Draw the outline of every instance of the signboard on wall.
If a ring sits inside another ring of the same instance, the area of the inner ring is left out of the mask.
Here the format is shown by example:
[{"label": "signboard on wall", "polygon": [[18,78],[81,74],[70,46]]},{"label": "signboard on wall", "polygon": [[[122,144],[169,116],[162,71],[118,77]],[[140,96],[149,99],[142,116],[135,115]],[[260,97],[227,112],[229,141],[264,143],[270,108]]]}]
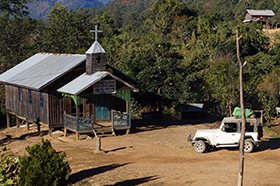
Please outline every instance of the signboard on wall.
[{"label": "signboard on wall", "polygon": [[116,93],[116,80],[102,80],[98,82],[93,86],[93,93],[96,94],[111,94]]}]

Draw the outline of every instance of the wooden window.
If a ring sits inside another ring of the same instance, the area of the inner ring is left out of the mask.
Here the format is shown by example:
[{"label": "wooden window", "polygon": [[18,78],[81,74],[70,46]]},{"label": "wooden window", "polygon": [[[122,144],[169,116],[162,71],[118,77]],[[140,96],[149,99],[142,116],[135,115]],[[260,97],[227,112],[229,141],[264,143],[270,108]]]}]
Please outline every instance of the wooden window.
[{"label": "wooden window", "polygon": [[32,94],[31,90],[28,90],[28,101],[29,105],[32,105]]},{"label": "wooden window", "polygon": [[20,87],[18,87],[18,90],[19,102],[22,102],[22,91]]},{"label": "wooden window", "polygon": [[40,92],[40,108],[44,108],[44,103],[43,94],[44,93]]}]

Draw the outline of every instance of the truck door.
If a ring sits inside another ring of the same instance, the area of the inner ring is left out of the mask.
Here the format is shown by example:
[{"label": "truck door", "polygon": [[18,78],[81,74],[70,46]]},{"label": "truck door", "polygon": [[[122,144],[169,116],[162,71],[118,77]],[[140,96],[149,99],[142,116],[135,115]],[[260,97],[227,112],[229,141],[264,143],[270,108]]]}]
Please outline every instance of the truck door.
[{"label": "truck door", "polygon": [[241,133],[239,131],[237,127],[237,123],[225,123],[223,127],[222,129],[221,127],[218,143],[221,144],[231,144],[238,143],[240,138]]}]

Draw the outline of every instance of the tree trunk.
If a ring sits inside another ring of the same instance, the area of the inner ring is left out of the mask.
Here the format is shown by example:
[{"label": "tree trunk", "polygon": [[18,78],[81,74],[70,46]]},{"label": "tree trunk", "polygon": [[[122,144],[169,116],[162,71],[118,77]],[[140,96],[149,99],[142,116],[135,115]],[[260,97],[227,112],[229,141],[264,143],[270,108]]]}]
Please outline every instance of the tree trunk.
[{"label": "tree trunk", "polygon": [[237,52],[237,56],[240,68],[240,97],[241,115],[242,120],[241,133],[239,149],[239,165],[238,182],[238,186],[242,186],[243,184],[244,165],[244,145],[245,129],[245,125],[246,121],[245,116],[244,99],[243,90],[243,65],[240,58],[239,47],[239,40],[241,39],[242,35],[239,38],[238,34],[238,30],[236,30],[236,38]]}]

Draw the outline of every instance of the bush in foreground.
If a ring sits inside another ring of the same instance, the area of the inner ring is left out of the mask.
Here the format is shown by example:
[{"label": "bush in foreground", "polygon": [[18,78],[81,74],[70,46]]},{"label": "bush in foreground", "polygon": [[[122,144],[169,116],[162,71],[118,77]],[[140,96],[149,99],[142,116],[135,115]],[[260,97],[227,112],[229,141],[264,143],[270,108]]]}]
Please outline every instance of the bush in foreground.
[{"label": "bush in foreground", "polygon": [[71,171],[68,162],[64,161],[65,156],[66,156],[65,152],[60,155],[58,155],[56,151],[51,147],[50,141],[42,139],[42,142],[34,145],[30,147],[26,147],[26,150],[29,154],[29,156],[25,156],[20,159],[20,165],[21,167],[19,175],[19,185],[26,186],[50,186],[48,185],[56,186],[67,185],[69,176]]}]

